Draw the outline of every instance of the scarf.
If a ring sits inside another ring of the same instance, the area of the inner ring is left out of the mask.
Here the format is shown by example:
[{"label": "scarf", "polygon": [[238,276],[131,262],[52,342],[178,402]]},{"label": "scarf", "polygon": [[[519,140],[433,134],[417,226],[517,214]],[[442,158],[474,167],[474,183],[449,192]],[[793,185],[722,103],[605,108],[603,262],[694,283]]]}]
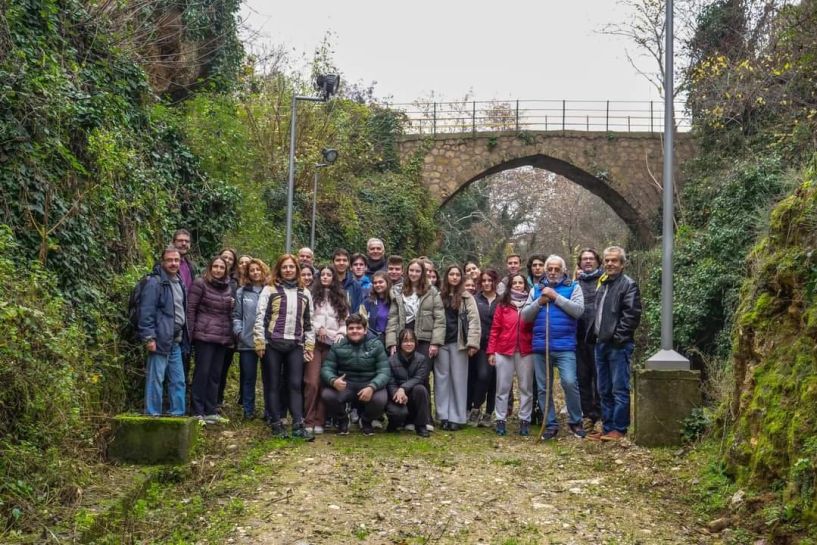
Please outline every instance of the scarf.
[{"label": "scarf", "polygon": [[602,276],[603,272],[603,269],[599,267],[593,271],[586,273],[582,271],[578,272],[577,278],[584,281],[596,279]]},{"label": "scarf", "polygon": [[513,288],[510,292],[511,303],[518,308],[522,306],[526,301],[528,297],[527,292],[523,291],[513,290]]},{"label": "scarf", "polygon": [[297,281],[290,281],[282,279],[280,281],[280,285],[284,288],[290,289],[294,289],[298,288],[298,284]]}]

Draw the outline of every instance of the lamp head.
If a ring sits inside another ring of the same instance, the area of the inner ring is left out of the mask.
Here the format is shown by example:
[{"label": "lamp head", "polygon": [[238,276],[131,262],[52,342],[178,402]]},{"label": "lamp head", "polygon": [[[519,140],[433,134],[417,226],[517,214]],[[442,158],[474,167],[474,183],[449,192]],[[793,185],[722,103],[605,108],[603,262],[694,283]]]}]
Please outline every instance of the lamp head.
[{"label": "lamp head", "polygon": [[316,90],[320,93],[324,100],[328,100],[332,95],[336,94],[339,88],[340,77],[335,74],[321,74],[316,77],[315,86]]},{"label": "lamp head", "polygon": [[337,160],[338,156],[337,150],[330,148],[324,148],[321,152],[325,163],[329,164],[333,164]]}]

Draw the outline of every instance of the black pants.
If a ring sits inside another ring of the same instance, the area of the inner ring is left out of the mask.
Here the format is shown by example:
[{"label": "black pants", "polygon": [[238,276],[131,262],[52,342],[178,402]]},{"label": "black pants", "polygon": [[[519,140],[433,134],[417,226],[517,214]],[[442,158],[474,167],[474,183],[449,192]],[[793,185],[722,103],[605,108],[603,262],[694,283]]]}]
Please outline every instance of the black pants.
[{"label": "black pants", "polygon": [[432,423],[431,417],[432,413],[431,400],[432,402],[430,379],[433,374],[433,369],[436,358],[433,359],[429,357],[430,341],[422,341],[418,340],[416,344],[416,351],[427,358],[429,370],[429,375],[424,384],[428,393],[428,424]]},{"label": "black pants", "polygon": [[321,394],[323,400],[326,408],[326,413],[328,417],[342,418],[346,416],[345,412],[347,403],[354,402],[363,407],[363,413],[361,417],[364,422],[370,422],[373,420],[378,420],[382,418],[387,402],[388,396],[386,390],[382,389],[375,391],[372,397],[368,402],[364,403],[358,400],[357,395],[359,391],[366,387],[366,384],[361,384],[347,383],[346,389],[342,391],[338,391],[332,387],[324,387]]},{"label": "black pants", "polygon": [[409,401],[404,405],[400,405],[389,399],[386,408],[390,426],[401,427],[408,421],[412,422],[417,427],[424,426],[428,423],[429,419],[428,405],[429,393],[427,389],[424,385],[417,385],[406,393]]},{"label": "black pants", "polygon": [[289,410],[292,416],[292,424],[294,428],[303,424],[303,377],[304,367],[303,346],[296,345],[287,351],[278,351],[267,346],[262,362],[262,379],[264,383],[265,405],[265,415],[268,414],[271,422],[279,422],[282,417],[280,399],[280,385],[282,381],[286,382],[289,398]]},{"label": "black pants", "polygon": [[577,376],[580,395],[582,412],[584,417],[596,421],[601,418],[601,410],[597,387],[595,356],[595,344],[583,342],[579,342],[576,349],[577,369]]},{"label": "black pants", "polygon": [[491,372],[495,369],[489,365],[487,355],[484,350],[480,350],[473,356],[469,358],[468,383],[468,394],[467,409],[479,409],[486,401],[491,383]]},{"label": "black pants", "polygon": [[[223,405],[224,397],[224,392],[226,387],[227,379],[230,367],[234,359],[235,350],[232,348],[227,348],[225,352],[224,361],[219,387],[218,398],[218,405]],[[239,386],[239,405],[241,402],[241,391]],[[241,384],[241,380],[239,380],[239,385]]]},{"label": "black pants", "polygon": [[195,341],[195,365],[192,384],[192,414],[198,416],[216,415],[218,391],[226,347],[218,344],[200,341]]}]

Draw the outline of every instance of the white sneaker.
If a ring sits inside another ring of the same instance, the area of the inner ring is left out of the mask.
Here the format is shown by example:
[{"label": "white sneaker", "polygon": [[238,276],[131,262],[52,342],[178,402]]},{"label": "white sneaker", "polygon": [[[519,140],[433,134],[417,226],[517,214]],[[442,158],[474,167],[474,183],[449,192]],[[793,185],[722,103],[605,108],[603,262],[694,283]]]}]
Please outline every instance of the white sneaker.
[{"label": "white sneaker", "polygon": [[413,424],[406,424],[404,427],[405,430],[410,431],[415,431],[415,425]]},{"label": "white sneaker", "polygon": [[359,420],[359,415],[357,409],[352,409],[350,415],[350,419],[351,423],[357,423]]},{"label": "white sneaker", "polygon": [[310,426],[306,426],[304,429],[309,432],[314,434],[314,432],[315,428]]},{"label": "white sneaker", "polygon": [[321,426],[316,426],[311,430],[315,435],[319,435],[324,433],[324,428]]},{"label": "white sneaker", "polygon": [[429,432],[434,431],[434,426],[430,423],[426,425],[426,427]]},{"label": "white sneaker", "polygon": [[231,421],[229,419],[223,416],[215,414],[216,415],[208,415],[204,417],[204,422],[207,424],[227,424]]},{"label": "white sneaker", "polygon": [[380,420],[372,420],[372,427],[376,429],[382,429],[383,427],[382,421]]}]

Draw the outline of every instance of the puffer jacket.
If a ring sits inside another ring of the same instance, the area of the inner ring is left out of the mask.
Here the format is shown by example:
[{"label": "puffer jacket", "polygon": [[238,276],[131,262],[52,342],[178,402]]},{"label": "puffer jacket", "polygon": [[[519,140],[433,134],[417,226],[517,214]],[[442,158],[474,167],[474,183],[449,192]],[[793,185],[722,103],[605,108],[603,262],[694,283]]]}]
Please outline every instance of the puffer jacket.
[{"label": "puffer jacket", "polygon": [[391,400],[399,388],[402,388],[408,395],[415,386],[425,384],[430,372],[427,358],[416,350],[408,361],[399,350],[389,358],[389,363],[391,370],[391,377],[387,387],[389,398]]},{"label": "puffer jacket", "polygon": [[327,386],[331,387],[337,378],[344,375],[347,382],[370,386],[376,391],[386,387],[391,376],[390,366],[383,345],[376,339],[371,338],[365,339],[358,343],[353,343],[346,338],[332,345],[322,365],[320,373],[323,383]]},{"label": "puffer jacket", "polygon": [[[565,276],[561,281],[549,286],[546,280],[534,286],[522,311],[523,319],[533,323],[533,351],[537,353],[546,353],[546,348],[551,352],[567,352],[576,350],[577,320],[581,317],[584,309],[582,290],[579,285]],[[556,291],[557,297],[555,301],[545,307],[540,305],[539,300],[541,294],[545,287],[551,287]]]},{"label": "puffer jacket", "polygon": [[[419,298],[419,302],[414,329],[417,340],[440,346],[444,344],[446,323],[443,302],[436,287],[431,286],[424,295]],[[402,298],[402,294],[392,288],[392,304],[390,308],[389,317],[385,338],[387,349],[397,345],[397,334],[405,327],[406,321],[405,305]]]},{"label": "puffer jacket", "polygon": [[256,317],[259,296],[264,286],[254,286],[248,285],[238,289],[236,293],[236,301],[233,313],[233,333],[238,337],[237,350],[242,351],[254,351],[253,330]]},{"label": "puffer jacket", "polygon": [[233,298],[229,284],[225,281],[215,280],[208,282],[203,278],[199,278],[194,281],[188,297],[187,318],[192,340],[213,343],[225,346],[233,346],[232,320]]},{"label": "puffer jacket", "polygon": [[498,305],[494,313],[486,353],[493,354],[512,355],[518,351],[523,356],[532,353],[532,346],[533,324],[523,320],[521,310],[512,305]]}]

